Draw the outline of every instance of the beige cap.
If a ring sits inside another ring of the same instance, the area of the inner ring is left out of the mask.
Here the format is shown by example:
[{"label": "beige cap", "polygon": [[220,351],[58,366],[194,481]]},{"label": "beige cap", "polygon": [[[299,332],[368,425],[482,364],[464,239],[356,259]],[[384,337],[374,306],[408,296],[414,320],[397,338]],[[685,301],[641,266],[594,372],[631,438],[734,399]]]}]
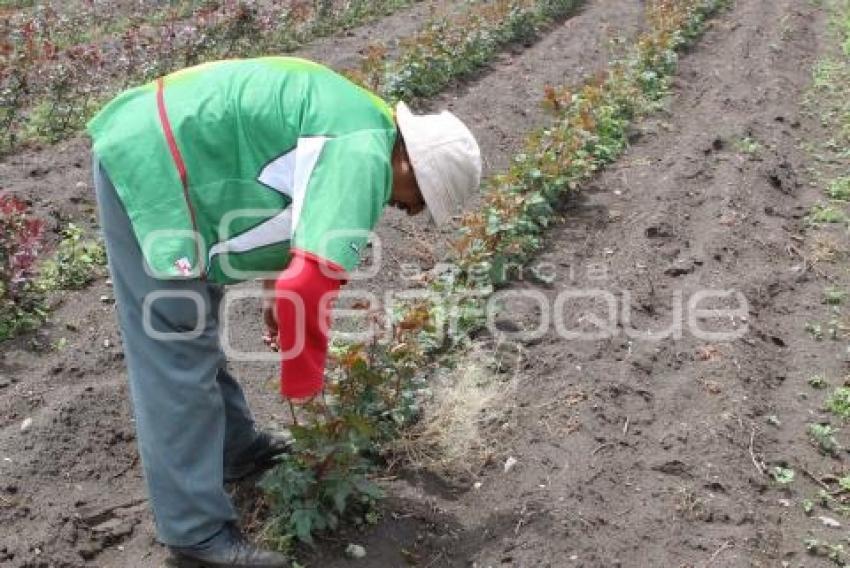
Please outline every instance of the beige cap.
[{"label": "beige cap", "polygon": [[396,120],[402,136],[420,189],[428,209],[437,225],[444,224],[460,211],[465,200],[480,184],[482,167],[480,149],[473,135],[463,122],[449,111],[428,115],[413,115],[405,103],[399,102],[396,108]]}]

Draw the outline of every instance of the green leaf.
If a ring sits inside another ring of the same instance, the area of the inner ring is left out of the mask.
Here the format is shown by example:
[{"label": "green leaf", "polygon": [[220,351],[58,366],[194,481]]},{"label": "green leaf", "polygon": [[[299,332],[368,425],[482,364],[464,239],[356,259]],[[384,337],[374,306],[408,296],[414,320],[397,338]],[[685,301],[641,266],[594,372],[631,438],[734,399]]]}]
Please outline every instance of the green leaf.
[{"label": "green leaf", "polygon": [[371,499],[376,500],[382,499],[384,496],[383,490],[376,484],[363,477],[360,477],[353,480],[354,485],[358,491]]},{"label": "green leaf", "polygon": [[844,419],[850,419],[850,388],[846,387],[838,387],[827,400],[825,405],[827,409],[834,414]]},{"label": "green leaf", "polygon": [[806,515],[810,515],[814,509],[815,505],[813,501],[809,499],[805,499],[802,503],[803,510]]},{"label": "green leaf", "polygon": [[494,256],[490,264],[489,275],[491,283],[495,286],[499,286],[503,284],[508,280],[506,272],[507,259],[502,255],[498,255]]},{"label": "green leaf", "polygon": [[792,469],[779,466],[775,466],[770,472],[775,481],[781,485],[786,485],[790,484],[794,481],[795,477],[795,471]]},{"label": "green leaf", "polygon": [[305,508],[293,511],[290,521],[293,527],[296,537],[304,543],[312,545],[313,541],[312,535],[315,515],[315,510],[311,508]]},{"label": "green leaf", "polygon": [[343,481],[336,487],[333,493],[333,500],[335,508],[341,515],[345,510],[348,498],[351,494],[353,488],[351,483]]},{"label": "green leaf", "polygon": [[825,378],[821,375],[817,375],[809,378],[808,383],[811,387],[817,389],[822,389],[829,385],[828,384]]}]

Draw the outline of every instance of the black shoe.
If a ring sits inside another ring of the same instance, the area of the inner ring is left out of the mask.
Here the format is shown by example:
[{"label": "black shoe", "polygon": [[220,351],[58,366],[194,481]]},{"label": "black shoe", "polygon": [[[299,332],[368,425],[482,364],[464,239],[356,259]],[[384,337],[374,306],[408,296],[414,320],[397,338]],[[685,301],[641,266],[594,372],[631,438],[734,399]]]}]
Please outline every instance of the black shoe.
[{"label": "black shoe", "polygon": [[274,465],[274,459],[278,456],[289,452],[291,447],[291,440],[283,435],[260,431],[252,444],[229,459],[224,470],[224,479],[226,483],[234,482],[249,476],[266,470]]},{"label": "black shoe", "polygon": [[259,548],[247,541],[238,529],[232,524],[228,523],[219,533],[200,544],[188,547],[169,547],[172,554],[170,564],[184,568],[289,568],[290,562],[287,557],[279,553]]}]

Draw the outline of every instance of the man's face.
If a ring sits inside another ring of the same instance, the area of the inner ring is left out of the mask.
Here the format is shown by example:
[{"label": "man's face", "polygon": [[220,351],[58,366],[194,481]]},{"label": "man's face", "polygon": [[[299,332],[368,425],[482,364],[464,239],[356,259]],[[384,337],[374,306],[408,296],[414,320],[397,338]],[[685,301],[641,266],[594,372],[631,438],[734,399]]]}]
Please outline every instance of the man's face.
[{"label": "man's face", "polygon": [[413,183],[400,184],[394,184],[392,195],[389,204],[404,211],[409,215],[415,215],[423,211],[426,205],[414,178]]},{"label": "man's face", "polygon": [[402,143],[401,150],[393,153],[393,185],[389,205],[403,210],[409,215],[415,215],[423,211],[426,205],[421,193],[406,150]]}]

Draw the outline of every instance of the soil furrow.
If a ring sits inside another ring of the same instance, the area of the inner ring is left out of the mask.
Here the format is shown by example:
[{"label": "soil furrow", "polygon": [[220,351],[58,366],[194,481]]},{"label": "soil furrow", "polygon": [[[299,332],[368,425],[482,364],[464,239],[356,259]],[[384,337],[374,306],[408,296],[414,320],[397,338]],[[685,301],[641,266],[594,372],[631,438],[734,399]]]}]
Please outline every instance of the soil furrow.
[{"label": "soil furrow", "polygon": [[[559,276],[550,288],[518,283],[513,289],[543,292],[548,306],[512,301],[504,317],[534,329],[543,310],[563,323],[564,333],[550,333],[530,343],[518,376],[517,409],[497,435],[513,434],[511,454],[518,463],[508,474],[496,466],[479,479],[480,489],[436,504],[471,536],[487,535],[466,557],[479,565],[558,566],[614,566],[777,566],[802,555],[805,524],[791,514],[767,476],[768,467],[793,457],[766,418],[778,410],[797,426],[806,412],[795,403],[802,363],[824,354],[803,332],[812,299],[823,285],[787,249],[802,227],[801,217],[818,195],[809,186],[799,145],[812,131],[799,106],[824,34],[825,16],[816,7],[789,1],[738,1],[683,61],[669,114],[645,123],[625,158],[602,175],[582,197],[565,205],[566,222],[553,232],[539,261],[553,267]],[[713,310],[705,321],[689,322],[690,302],[709,291],[725,291],[721,300],[703,300],[695,305]],[[744,138],[760,141],[757,156],[739,149]],[[606,337],[594,340],[571,338],[566,332],[599,332]],[[782,386],[789,374],[799,375],[793,385]],[[734,339],[722,339],[706,332],[723,332]]]}]

